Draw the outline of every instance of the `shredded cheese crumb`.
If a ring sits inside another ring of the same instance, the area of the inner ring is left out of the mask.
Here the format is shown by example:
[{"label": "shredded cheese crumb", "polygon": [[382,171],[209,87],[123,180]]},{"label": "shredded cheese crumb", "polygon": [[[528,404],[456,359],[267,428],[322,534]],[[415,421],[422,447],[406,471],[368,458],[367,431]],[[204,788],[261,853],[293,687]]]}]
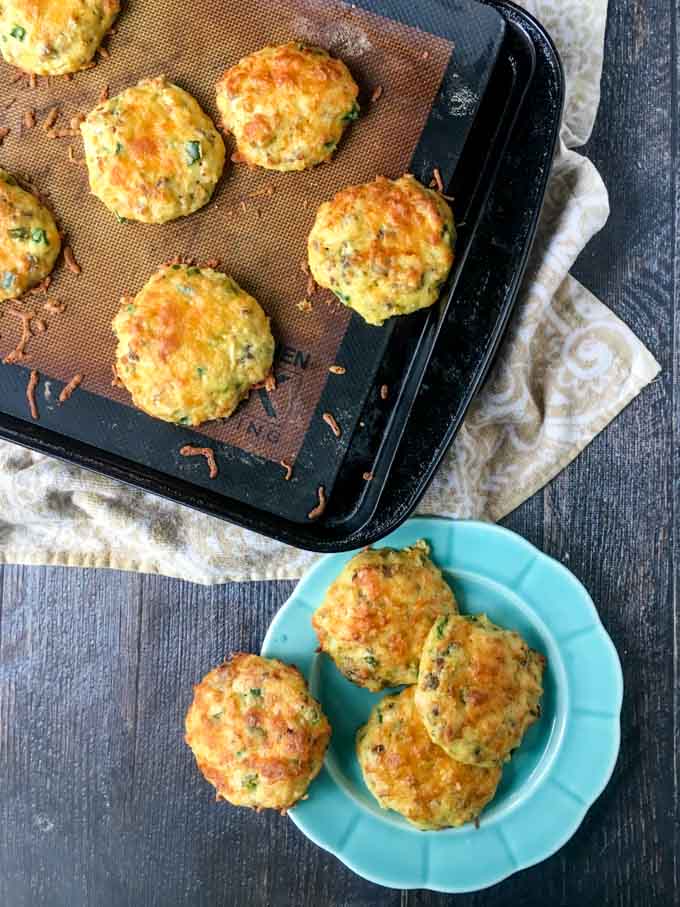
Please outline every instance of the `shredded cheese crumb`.
[{"label": "shredded cheese crumb", "polygon": [[113,377],[111,384],[112,387],[116,387],[123,388],[124,385],[117,372],[115,363],[112,363],[111,366]]},{"label": "shredded cheese crumb", "polygon": [[75,274],[80,274],[82,270],[75,258],[74,254],[70,246],[64,246],[64,259],[67,266],[70,271]]},{"label": "shredded cheese crumb", "polygon": [[65,311],[66,305],[63,301],[56,299],[48,298],[43,307],[48,311],[57,314],[61,314]]},{"label": "shredded cheese crumb", "polygon": [[249,195],[250,198],[266,197],[270,197],[274,194],[274,189],[272,185],[266,185],[257,190],[256,190]]},{"label": "shredded cheese crumb", "polygon": [[39,414],[35,398],[35,394],[40,378],[40,373],[36,370],[31,370],[29,379],[26,390],[26,395],[30,410],[31,415],[34,420],[39,420]]},{"label": "shredded cheese crumb", "polygon": [[439,193],[443,192],[444,186],[440,171],[438,167],[433,168],[433,178],[431,182],[431,185],[436,188]]},{"label": "shredded cheese crumb", "polygon": [[326,500],[325,490],[324,486],[319,486],[317,491],[318,503],[308,514],[308,519],[313,520],[318,519],[325,511],[327,501]]},{"label": "shredded cheese crumb", "polygon": [[83,379],[83,374],[78,373],[66,384],[59,395],[58,401],[60,405],[67,401],[71,397],[73,393],[80,385]]},{"label": "shredded cheese crumb", "polygon": [[60,110],[58,106],[53,106],[49,111],[42,125],[42,128],[47,131],[51,129],[54,125],[59,115]]},{"label": "shredded cheese crumb", "polygon": [[21,336],[16,347],[2,360],[4,364],[11,364],[25,357],[27,345],[32,336],[31,325],[32,313],[12,308],[7,308],[8,313],[20,319],[22,324],[22,331]]},{"label": "shredded cheese crumb", "polygon": [[323,412],[322,417],[323,421],[329,426],[335,437],[340,438],[342,433],[340,428],[337,422],[331,413],[327,412]]},{"label": "shredded cheese crumb", "polygon": [[81,166],[84,162],[84,158],[76,158],[73,145],[69,145],[68,150],[68,159],[71,163]]},{"label": "shredded cheese crumb", "polygon": [[214,451],[208,447],[197,447],[190,445],[185,445],[179,451],[181,455],[185,457],[196,456],[204,456],[208,465],[210,479],[215,479],[218,474],[218,469],[215,458]]}]

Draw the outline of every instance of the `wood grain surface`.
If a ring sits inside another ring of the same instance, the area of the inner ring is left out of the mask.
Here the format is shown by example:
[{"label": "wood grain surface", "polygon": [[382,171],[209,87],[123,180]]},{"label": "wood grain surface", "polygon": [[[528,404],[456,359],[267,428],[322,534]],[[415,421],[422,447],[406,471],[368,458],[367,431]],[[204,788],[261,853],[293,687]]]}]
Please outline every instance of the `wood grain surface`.
[{"label": "wood grain surface", "polygon": [[294,588],[291,583],[198,587],[168,579],[99,571],[5,567],[0,574],[0,905],[11,907],[209,907],[299,907],[433,907],[454,901],[460,907],[607,905],[664,907],[679,903],[678,724],[678,510],[680,426],[680,320],[676,307],[680,277],[677,14],[674,0],[612,0],[600,115],[588,150],[610,189],[612,213],[609,223],[581,257],[575,273],[646,341],[663,366],[662,375],[555,481],[504,522],[570,567],[590,590],[622,658],[626,685],[621,756],[612,780],[570,843],[551,859],[481,894],[451,898],[427,892],[393,892],[363,881],[304,838],[290,821],[277,815],[253,814],[216,804],[182,740],[181,727],[193,683],[232,649],[258,650],[270,618]]}]

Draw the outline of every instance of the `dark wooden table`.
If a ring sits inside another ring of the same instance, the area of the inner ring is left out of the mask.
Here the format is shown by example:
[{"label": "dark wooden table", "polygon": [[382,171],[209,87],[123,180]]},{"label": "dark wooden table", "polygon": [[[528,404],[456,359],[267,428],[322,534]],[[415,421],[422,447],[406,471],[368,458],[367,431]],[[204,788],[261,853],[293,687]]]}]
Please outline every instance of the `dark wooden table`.
[{"label": "dark wooden table", "polygon": [[[4,907],[144,907],[286,905],[363,905],[432,907],[449,899],[432,893],[391,891],[366,883],[305,839],[288,819],[217,806],[182,740],[182,719],[195,681],[232,649],[257,650],[272,616],[291,591],[293,583],[236,585],[205,588],[162,578],[98,571],[4,567],[0,587],[0,904]],[[673,0],[612,2],[601,110],[588,152],[602,173],[611,193],[612,219],[577,262],[576,274],[636,330],[662,363],[664,373],[554,482],[504,522],[568,565],[590,590],[622,658],[626,684],[621,755],[613,779],[569,844],[551,859],[487,891],[455,900],[459,905],[619,905],[663,907],[679,903],[678,852],[678,624],[677,603],[680,413],[680,322],[674,305],[679,288],[678,99],[677,17]]]}]

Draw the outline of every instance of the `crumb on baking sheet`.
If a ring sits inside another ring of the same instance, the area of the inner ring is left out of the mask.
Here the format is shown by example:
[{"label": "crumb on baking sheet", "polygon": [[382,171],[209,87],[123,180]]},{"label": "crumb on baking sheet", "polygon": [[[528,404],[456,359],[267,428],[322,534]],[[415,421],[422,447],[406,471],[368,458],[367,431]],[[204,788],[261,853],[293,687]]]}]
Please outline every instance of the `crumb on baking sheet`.
[{"label": "crumb on baking sheet", "polygon": [[206,460],[209,470],[209,479],[215,479],[218,474],[218,469],[213,449],[209,447],[198,447],[190,445],[185,445],[180,450],[180,455],[186,457],[199,456],[203,456]]},{"label": "crumb on baking sheet", "polygon": [[453,201],[456,199],[452,196],[444,194],[444,185],[441,173],[438,167],[434,167],[433,170],[433,176],[430,182],[430,188],[434,188],[442,198],[448,201]]},{"label": "crumb on baking sheet", "polygon": [[329,426],[336,438],[340,438],[342,433],[340,428],[337,422],[332,414],[328,412],[323,412],[322,417],[323,421]]},{"label": "crumb on baking sheet", "polygon": [[271,197],[274,192],[274,188],[272,185],[268,184],[253,192],[249,194],[248,198],[254,198]]},{"label": "crumb on baking sheet", "polygon": [[311,301],[307,298],[306,298],[295,304],[300,311],[305,312],[312,312],[313,308]]},{"label": "crumb on baking sheet", "polygon": [[70,163],[76,164],[80,166],[84,165],[86,159],[76,157],[73,145],[69,145],[68,150],[68,159]]},{"label": "crumb on baking sheet", "polygon": [[57,129],[53,128],[47,130],[47,134],[50,139],[58,139],[62,138],[75,137],[78,133],[71,128],[67,127]]},{"label": "crumb on baking sheet", "polygon": [[0,147],[3,143],[5,138],[9,135],[11,131],[9,127],[0,127]]},{"label": "crumb on baking sheet", "polygon": [[60,112],[60,109],[58,105],[54,105],[49,111],[45,119],[42,124],[42,128],[46,131],[49,131],[55,124]]},{"label": "crumb on baking sheet", "polygon": [[55,298],[49,297],[43,305],[44,309],[55,314],[62,314],[66,308],[66,304],[62,301]]},{"label": "crumb on baking sheet", "polygon": [[30,375],[26,390],[26,396],[29,406],[31,415],[34,420],[39,420],[39,414],[35,397],[35,393],[40,379],[40,373],[35,369],[30,372]]},{"label": "crumb on baking sheet", "polygon": [[46,294],[52,281],[51,275],[47,275],[45,278],[33,287],[28,290],[25,294],[27,296],[39,295],[41,296]]},{"label": "crumb on baking sheet", "polygon": [[331,365],[329,368],[329,372],[335,375],[342,375],[346,374],[346,368],[342,366],[338,365]]},{"label": "crumb on baking sheet", "polygon": [[111,383],[111,387],[117,387],[122,388],[125,386],[118,374],[115,363],[112,363],[111,366],[113,377]]},{"label": "crumb on baking sheet", "polygon": [[[161,263],[165,266],[170,267],[176,265],[196,266],[196,260],[194,257],[177,254]],[[133,301],[133,297],[126,296],[122,298]]]},{"label": "crumb on baking sheet", "polygon": [[384,92],[382,85],[377,85],[374,89],[371,95],[371,102],[377,102],[382,96]]},{"label": "crumb on baking sheet", "polygon": [[380,398],[384,401],[388,400],[389,393],[389,389],[387,384],[382,384],[380,388]]},{"label": "crumb on baking sheet", "polygon": [[34,108],[29,108],[24,112],[22,121],[25,129],[30,129],[36,126],[36,117]]},{"label": "crumb on baking sheet", "polygon": [[267,393],[271,393],[276,390],[277,385],[275,376],[272,370],[265,379],[252,385],[252,390],[260,390],[264,389]]},{"label": "crumb on baking sheet", "polygon": [[374,475],[372,471],[367,471],[363,473],[362,478],[367,482],[373,481],[372,480],[374,476]]},{"label": "crumb on baking sheet", "polygon": [[10,307],[5,311],[21,320],[21,336],[15,348],[2,360],[4,364],[12,364],[25,357],[27,345],[33,335],[31,329],[31,321],[34,314]]},{"label": "crumb on baking sheet", "polygon": [[65,263],[70,271],[75,274],[80,274],[82,270],[75,257],[71,247],[68,245],[65,246],[63,251]]},{"label": "crumb on baking sheet", "polygon": [[65,385],[59,395],[58,400],[59,404],[62,404],[69,400],[73,393],[80,385],[83,379],[83,374],[78,373]]},{"label": "crumb on baking sheet", "polygon": [[280,465],[285,469],[284,480],[288,482],[291,478],[293,473],[293,468],[288,462],[284,460],[280,460]]},{"label": "crumb on baking sheet", "polygon": [[323,485],[320,485],[317,490],[318,503],[308,514],[308,519],[313,520],[318,519],[325,511],[327,501],[326,500],[325,489]]}]

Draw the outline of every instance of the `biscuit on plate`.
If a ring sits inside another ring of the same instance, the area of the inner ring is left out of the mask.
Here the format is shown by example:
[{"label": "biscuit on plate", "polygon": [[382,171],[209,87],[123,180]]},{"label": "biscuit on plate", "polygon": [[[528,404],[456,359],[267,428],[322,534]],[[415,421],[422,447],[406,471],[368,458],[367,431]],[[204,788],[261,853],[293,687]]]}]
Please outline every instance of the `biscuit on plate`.
[{"label": "biscuit on plate", "polygon": [[3,0],[0,4],[0,50],[6,62],[27,72],[42,75],[57,75],[76,72],[89,64],[121,8],[118,0]]},{"label": "biscuit on plate", "polygon": [[498,627],[484,615],[474,616],[453,615],[439,618],[433,626],[424,645],[415,697],[416,705],[433,742],[439,745],[454,759],[474,765],[494,765],[509,759],[511,752],[519,746],[526,729],[540,717],[540,704],[545,657],[530,648],[518,633]]},{"label": "biscuit on plate", "polygon": [[208,202],[223,170],[225,154],[224,144],[212,121],[190,94],[162,77],[144,80],[96,106],[80,124],[91,191],[121,220],[131,220],[149,223],[162,223],[193,213]]},{"label": "biscuit on plate", "polygon": [[481,767],[458,763],[431,741],[414,704],[414,687],[409,687],[400,693],[383,698],[373,709],[368,721],[357,733],[356,752],[366,785],[384,809],[391,809],[401,814],[410,822],[423,830],[434,830],[452,826],[459,826],[476,818],[493,797],[501,776],[501,766]]},{"label": "biscuit on plate", "polygon": [[304,797],[311,782],[319,772],[330,737],[330,726],[318,703],[310,694],[303,676],[295,667],[274,659],[240,653],[206,675],[194,689],[194,698],[186,716],[186,741],[194,753],[199,770],[216,789],[218,797],[238,806],[286,810]]},{"label": "biscuit on plate", "polygon": [[271,371],[274,345],[268,318],[256,300],[238,286],[232,278],[210,268],[173,264],[164,266],[152,276],[135,298],[125,297],[112,324],[117,337],[116,372],[138,407],[156,418],[187,425],[196,425],[209,420],[228,417],[248,394],[253,385],[265,379]]},{"label": "biscuit on plate", "polygon": [[316,283],[332,291],[344,304],[358,312],[369,324],[380,325],[391,316],[407,314],[435,303],[452,266],[454,255],[455,230],[452,211],[440,194],[423,186],[410,174],[393,181],[380,176],[372,182],[344,188],[332,200],[321,204],[308,239],[308,257],[310,269]]},{"label": "biscuit on plate", "polygon": [[42,280],[51,272],[61,247],[60,236],[52,214],[34,195],[20,186],[11,174],[0,168],[0,300],[18,297]]},{"label": "biscuit on plate", "polygon": [[321,649],[333,658],[339,670],[352,682],[376,691],[392,685],[416,683],[422,647],[434,620],[438,617],[458,612],[455,599],[441,572],[429,558],[429,546],[422,539],[412,546],[399,551],[390,548],[366,549],[351,559],[328,589],[322,603],[311,618],[319,639]]},{"label": "biscuit on plate", "polygon": [[279,171],[303,170],[330,159],[347,125],[359,116],[358,87],[344,63],[330,56],[325,50],[298,42],[293,42],[278,46],[266,47],[246,57],[224,73],[216,87],[217,103],[225,128],[236,136],[237,158],[251,165]]}]

